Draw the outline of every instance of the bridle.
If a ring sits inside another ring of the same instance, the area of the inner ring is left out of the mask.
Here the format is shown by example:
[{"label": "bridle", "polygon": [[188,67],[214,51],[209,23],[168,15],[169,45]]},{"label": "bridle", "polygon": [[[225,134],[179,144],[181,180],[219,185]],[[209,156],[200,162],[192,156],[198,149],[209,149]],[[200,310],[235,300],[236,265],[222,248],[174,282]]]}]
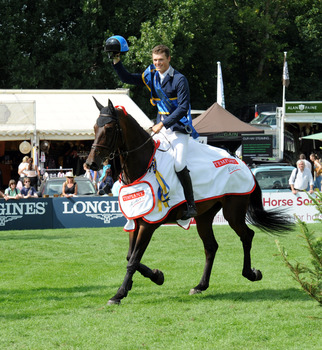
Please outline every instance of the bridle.
[{"label": "bridle", "polygon": [[[117,146],[119,138],[120,136],[122,140],[122,144],[124,144],[123,136],[121,126],[120,128],[119,122],[120,121],[116,120],[116,127],[114,128],[117,132],[113,133],[113,138],[111,142],[111,146],[101,145],[102,144],[93,143],[91,148],[95,151],[96,151],[100,152],[100,148],[106,149],[109,150],[113,149],[114,151],[111,152],[107,158],[111,160],[115,159],[117,157],[122,156],[126,158],[129,154],[139,150],[143,147],[152,139],[155,134],[156,133],[153,133],[146,139],[144,143],[134,149],[122,151],[120,149],[117,153]],[[110,117],[110,115],[106,114],[100,114],[99,117]]]}]

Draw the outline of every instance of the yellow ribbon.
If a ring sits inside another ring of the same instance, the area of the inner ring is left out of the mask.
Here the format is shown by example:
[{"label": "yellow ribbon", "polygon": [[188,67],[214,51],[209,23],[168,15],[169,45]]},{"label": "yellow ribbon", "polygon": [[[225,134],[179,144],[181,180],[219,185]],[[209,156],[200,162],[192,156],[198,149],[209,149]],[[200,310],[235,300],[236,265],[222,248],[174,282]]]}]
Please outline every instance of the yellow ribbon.
[{"label": "yellow ribbon", "polygon": [[152,167],[157,181],[159,186],[158,191],[158,208],[160,212],[162,209],[162,203],[165,207],[169,207],[168,200],[169,202],[169,187],[159,171],[157,169],[157,165],[156,160],[157,159],[153,158],[152,163]]}]

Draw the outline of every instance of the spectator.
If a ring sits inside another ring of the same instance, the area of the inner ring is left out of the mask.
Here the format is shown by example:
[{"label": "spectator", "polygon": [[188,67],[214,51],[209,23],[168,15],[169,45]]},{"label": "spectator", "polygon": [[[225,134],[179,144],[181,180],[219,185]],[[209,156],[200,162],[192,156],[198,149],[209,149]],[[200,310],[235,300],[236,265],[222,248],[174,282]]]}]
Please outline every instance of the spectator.
[{"label": "spectator", "polygon": [[318,159],[318,157],[316,154],[312,153],[310,156],[310,159],[313,164],[314,174],[314,188],[318,188],[321,192],[322,171],[322,166]]},{"label": "spectator", "polygon": [[111,168],[111,165],[110,165],[108,160],[106,160],[103,162],[103,166],[102,173],[99,179],[99,182],[102,182],[106,174],[106,171]]},{"label": "spectator", "polygon": [[97,171],[95,171],[91,170],[87,164],[85,163],[84,162],[83,167],[85,171],[84,177],[86,177],[92,181],[96,190],[97,190]]},{"label": "spectator", "polygon": [[[19,164],[18,169],[19,180],[18,183],[17,187],[20,188],[18,187],[22,188],[23,180],[27,175],[27,170],[29,165],[28,161],[29,157],[28,156],[24,156],[21,163]],[[19,183],[20,180],[21,183]]]},{"label": "spectator", "polygon": [[112,193],[111,192],[111,191],[113,184],[112,173],[111,169],[106,169],[104,178],[103,179],[100,183],[99,186],[99,190],[103,189],[106,194]]},{"label": "spectator", "polygon": [[66,180],[63,184],[62,190],[62,194],[63,196],[68,198],[77,195],[78,190],[78,186],[74,179],[74,177],[75,177],[71,171],[70,171],[66,173]]},{"label": "spectator", "polygon": [[113,196],[117,197],[119,196],[119,192],[122,185],[121,181],[119,180],[117,181],[115,181],[113,185],[111,190],[113,195]]},{"label": "spectator", "polygon": [[32,197],[37,198],[38,196],[35,188],[33,187],[31,187],[31,182],[29,178],[25,177],[24,180],[23,184],[24,184],[23,188],[21,190],[21,194],[23,198],[28,198]]},{"label": "spectator", "polygon": [[312,175],[309,169],[305,168],[305,164],[304,160],[301,159],[297,161],[297,168],[292,171],[289,181],[293,195],[298,193],[298,191],[304,191],[308,189],[309,186],[309,193],[311,194],[314,192],[313,187],[314,183]]},{"label": "spectator", "polygon": [[12,178],[9,182],[8,187],[5,191],[5,192],[4,196],[5,200],[12,199],[17,199],[21,198],[20,190],[16,188],[16,181],[13,179]]},{"label": "spectator", "polygon": [[37,189],[38,179],[38,178],[40,175],[38,168],[33,164],[33,158],[29,158],[28,161],[28,167],[26,171],[25,172],[27,173],[27,177],[29,178],[31,182],[31,186]]},{"label": "spectator", "polygon": [[303,154],[300,154],[299,159],[304,160],[305,164],[305,167],[308,168],[312,173],[312,166],[311,162],[307,160],[305,154],[301,153]]}]

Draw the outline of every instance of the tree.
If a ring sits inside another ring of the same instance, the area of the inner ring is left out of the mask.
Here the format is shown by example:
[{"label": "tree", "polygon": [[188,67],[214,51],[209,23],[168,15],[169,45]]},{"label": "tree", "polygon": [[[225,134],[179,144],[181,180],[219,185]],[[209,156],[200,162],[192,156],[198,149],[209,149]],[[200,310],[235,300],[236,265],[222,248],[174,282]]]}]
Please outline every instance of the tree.
[{"label": "tree", "polygon": [[[151,50],[153,46],[162,42],[171,48],[173,66],[187,76],[190,85],[192,109],[206,109],[216,101],[216,75],[217,61],[221,61],[225,90],[226,109],[235,114],[244,105],[265,102],[275,102],[281,106],[282,90],[281,82],[283,59],[283,51],[287,51],[291,84],[287,91],[287,100],[320,100],[322,88],[320,73],[322,69],[322,42],[321,38],[322,4],[319,0],[272,1],[268,0],[161,0],[157,3],[151,0],[125,0],[121,3],[104,0],[71,0],[67,3],[62,0],[27,0],[23,2],[11,0],[0,0],[0,49],[2,54],[0,58],[0,87],[6,89],[14,88],[25,89],[112,89],[123,86],[113,71],[110,61],[103,51],[104,42],[109,36],[117,34],[124,36],[130,44],[130,50],[123,60],[130,72],[142,72],[151,61]],[[142,89],[131,87],[132,97],[148,115],[155,116],[147,100],[148,92],[142,93]]]}]

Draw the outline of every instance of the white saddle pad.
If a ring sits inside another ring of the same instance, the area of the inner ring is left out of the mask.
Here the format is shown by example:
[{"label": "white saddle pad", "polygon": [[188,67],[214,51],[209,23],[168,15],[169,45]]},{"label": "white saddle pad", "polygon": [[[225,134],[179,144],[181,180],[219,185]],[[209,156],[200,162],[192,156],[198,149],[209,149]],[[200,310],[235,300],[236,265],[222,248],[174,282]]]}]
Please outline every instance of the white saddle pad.
[{"label": "white saddle pad", "polygon": [[[253,175],[247,165],[238,158],[231,155],[226,150],[199,143],[191,138],[189,139],[187,165],[192,180],[195,200],[197,202],[227,195],[234,195],[251,193],[254,189],[255,183]],[[185,200],[183,189],[174,170],[173,151],[169,143],[161,134],[156,134],[153,139],[160,141],[160,145],[155,155],[157,169],[165,181],[169,189],[169,206],[157,205],[158,200],[157,196],[159,185],[155,178],[153,171],[150,169],[144,177],[138,180],[141,182],[148,182],[151,186],[152,190],[150,195],[155,197],[155,202],[151,196],[148,207],[140,212],[135,212],[135,205],[133,205],[131,211],[127,211],[122,203],[123,199],[119,195],[120,205],[125,216],[129,219],[141,217],[146,221],[152,223],[156,223],[162,221],[168,214],[170,210],[183,203]],[[124,229],[129,230],[134,229],[134,223],[128,222]],[[179,222],[180,226],[187,227],[187,222]],[[139,191],[139,187],[132,192]],[[153,209],[150,208],[152,202]]]}]

